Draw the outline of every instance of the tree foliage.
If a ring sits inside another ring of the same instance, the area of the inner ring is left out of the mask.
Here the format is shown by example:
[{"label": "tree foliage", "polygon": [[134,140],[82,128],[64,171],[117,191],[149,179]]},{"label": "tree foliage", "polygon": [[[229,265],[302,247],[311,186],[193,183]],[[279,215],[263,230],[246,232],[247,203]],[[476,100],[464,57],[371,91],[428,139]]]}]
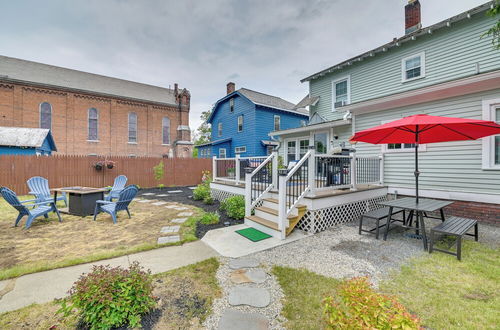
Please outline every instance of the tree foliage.
[{"label": "tree foliage", "polygon": [[195,133],[194,145],[198,145],[203,144],[209,142],[211,137],[211,127],[209,123],[207,123],[207,121],[212,111],[208,110],[201,113],[200,119],[202,120],[202,124],[198,127]]},{"label": "tree foliage", "polygon": [[[481,37],[490,36],[492,37],[492,44],[494,48],[500,50],[500,18],[498,18],[496,22],[489,30],[484,33]],[[489,16],[493,17],[500,16],[500,0],[496,0],[495,4],[493,6],[490,10],[488,10],[486,14]]]}]

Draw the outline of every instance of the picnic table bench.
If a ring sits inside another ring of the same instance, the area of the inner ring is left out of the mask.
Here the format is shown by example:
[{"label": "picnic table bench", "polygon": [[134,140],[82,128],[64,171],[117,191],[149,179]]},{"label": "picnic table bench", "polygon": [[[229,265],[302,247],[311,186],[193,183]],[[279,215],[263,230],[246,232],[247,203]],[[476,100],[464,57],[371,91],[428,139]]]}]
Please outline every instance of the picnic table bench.
[{"label": "picnic table bench", "polygon": [[[430,254],[434,250],[446,253],[457,256],[457,260],[461,260],[461,249],[462,237],[465,235],[474,236],[476,242],[478,239],[478,227],[477,220],[470,219],[452,216],[437,226],[431,229]],[[439,233],[456,237],[457,252],[455,253],[451,251],[440,249],[434,247],[434,233]],[[474,226],[474,234],[466,233]]]},{"label": "picnic table bench", "polygon": [[[379,232],[381,227],[385,227],[386,225],[385,223],[380,226],[380,220],[387,219],[389,212],[389,207],[385,207],[376,209],[363,214],[360,216],[359,229],[359,236],[363,232],[373,234],[375,234],[376,239],[380,238],[379,237]],[[375,220],[376,224],[375,228],[369,229],[363,229],[363,222],[364,218]],[[405,218],[405,210],[402,209],[398,210],[393,210],[392,215],[403,212],[403,223]],[[391,222],[402,221],[397,219],[391,219]]]}]

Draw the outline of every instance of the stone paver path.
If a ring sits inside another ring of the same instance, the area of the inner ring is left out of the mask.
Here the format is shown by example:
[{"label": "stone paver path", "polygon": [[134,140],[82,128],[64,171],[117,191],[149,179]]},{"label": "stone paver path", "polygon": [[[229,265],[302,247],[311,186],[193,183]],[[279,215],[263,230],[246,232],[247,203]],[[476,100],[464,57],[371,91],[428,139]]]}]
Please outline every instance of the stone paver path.
[{"label": "stone paver path", "polygon": [[196,189],[196,187],[187,187],[192,190]]},{"label": "stone paver path", "polygon": [[176,218],[172,220],[171,221],[171,222],[176,223],[183,223],[189,218],[183,217],[185,218]]},{"label": "stone paver path", "polygon": [[281,311],[283,294],[275,278],[269,274],[270,270],[267,266],[263,265],[256,259],[248,257],[227,260],[225,264],[221,259],[221,265],[217,273],[217,277],[223,290],[223,296],[214,301],[213,308],[213,314],[205,321],[204,326],[209,329],[230,330],[240,329],[245,330],[283,329]]},{"label": "stone paver path", "polygon": [[175,207],[174,209],[180,211],[187,210],[190,208],[186,207]]},{"label": "stone paver path", "polygon": [[159,231],[162,233],[177,233],[179,231],[180,227],[181,226],[175,225],[177,226],[169,226],[161,227],[163,228]]},{"label": "stone paver path", "polygon": [[157,243],[160,244],[172,243],[179,242],[180,240],[180,236],[177,235],[173,236],[159,237]]},{"label": "stone paver path", "polygon": [[153,196],[156,194],[154,193],[143,193],[142,196]]},{"label": "stone paver path", "polygon": [[175,209],[179,207],[176,205],[168,205],[164,207],[170,209]]},{"label": "stone paver path", "polygon": [[193,213],[191,212],[182,212],[178,214],[178,216],[183,217],[188,217],[193,215]]},{"label": "stone paver path", "polygon": [[167,194],[161,194],[157,195],[157,197],[166,197],[170,195]]},{"label": "stone paver path", "polygon": [[136,201],[139,203],[149,203],[153,201],[154,200],[145,199],[143,199],[141,200]]},{"label": "stone paver path", "polygon": [[167,204],[167,202],[159,201],[158,202],[152,203],[152,205],[159,206]]},{"label": "stone paver path", "polygon": [[180,190],[174,190],[172,191],[168,191],[168,193],[181,193],[184,191]]}]

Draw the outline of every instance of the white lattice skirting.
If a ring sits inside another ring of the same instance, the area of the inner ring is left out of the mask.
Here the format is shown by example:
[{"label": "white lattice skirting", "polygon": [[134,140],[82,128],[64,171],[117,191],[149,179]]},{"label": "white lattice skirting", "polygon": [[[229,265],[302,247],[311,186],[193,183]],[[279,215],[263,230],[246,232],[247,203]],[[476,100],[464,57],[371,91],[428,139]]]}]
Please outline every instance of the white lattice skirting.
[{"label": "white lattice skirting", "polygon": [[221,202],[226,199],[233,196],[244,196],[239,194],[229,192],[227,191],[211,188],[211,194],[212,198]]},{"label": "white lattice skirting", "polygon": [[376,203],[387,200],[387,195],[340,205],[316,210],[309,210],[299,222],[296,227],[313,234],[327,229],[336,225],[356,220],[365,212],[382,207]]}]

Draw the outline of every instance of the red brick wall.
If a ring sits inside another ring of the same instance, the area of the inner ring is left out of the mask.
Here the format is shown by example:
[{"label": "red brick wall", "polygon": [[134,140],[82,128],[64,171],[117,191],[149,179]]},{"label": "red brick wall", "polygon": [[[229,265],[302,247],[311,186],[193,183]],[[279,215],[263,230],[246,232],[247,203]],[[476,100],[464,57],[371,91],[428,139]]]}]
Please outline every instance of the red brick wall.
[{"label": "red brick wall", "polygon": [[453,204],[445,208],[445,214],[468,218],[475,219],[479,221],[493,224],[500,225],[500,204],[480,203],[476,202],[456,201]]},{"label": "red brick wall", "polygon": [[[189,98],[183,97],[184,104],[179,111],[179,106],[161,105],[144,102],[132,102],[125,99],[115,98],[89,94],[75,93],[62,90],[32,87],[25,85],[6,83],[0,83],[0,126],[39,127],[39,105],[43,102],[49,102],[52,106],[52,131],[58,150],[57,154],[84,155],[92,154],[107,155],[122,155],[151,156],[155,157],[171,154],[176,155],[174,142],[179,139],[190,141],[190,134],[188,130],[179,135],[177,129],[179,125],[189,125]],[[99,116],[98,127],[98,142],[87,141],[88,134],[87,111],[92,107],[98,109]],[[128,143],[128,112],[136,112],[138,119],[138,135],[136,144]],[[162,145],[162,117],[168,117],[171,123],[170,132],[170,145]],[[183,152],[181,156],[190,156],[192,147],[188,146],[190,152]],[[184,151],[187,146],[181,146]]]}]

